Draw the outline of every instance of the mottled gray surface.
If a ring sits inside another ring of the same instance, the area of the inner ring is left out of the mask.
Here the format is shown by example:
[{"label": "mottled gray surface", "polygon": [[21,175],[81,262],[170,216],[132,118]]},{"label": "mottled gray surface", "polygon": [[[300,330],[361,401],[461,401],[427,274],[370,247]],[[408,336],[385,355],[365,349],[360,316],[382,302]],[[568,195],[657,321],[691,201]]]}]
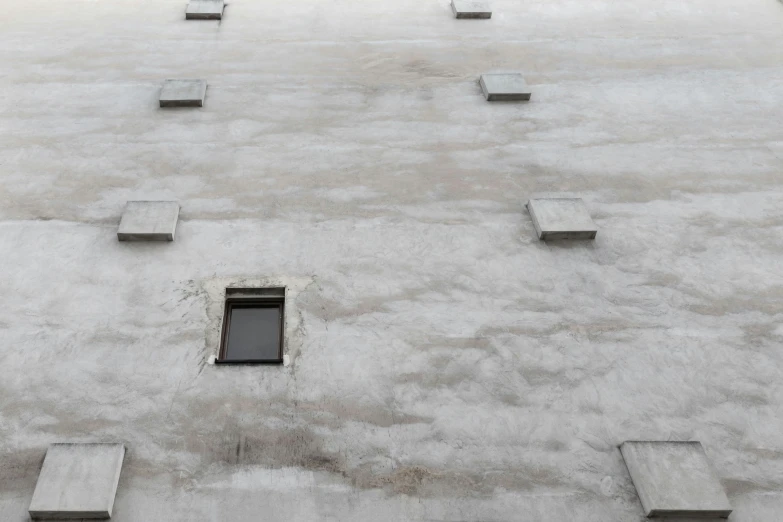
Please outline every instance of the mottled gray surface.
[{"label": "mottled gray surface", "polygon": [[57,443],[49,446],[38,478],[29,509],[30,516],[37,519],[80,518],[107,518],[111,516],[126,447],[122,444],[110,443]]},{"label": "mottled gray surface", "polygon": [[597,229],[582,198],[542,198],[529,200],[526,206],[529,212],[538,238],[544,240],[573,239],[592,239],[596,237]]},{"label": "mottled gray surface", "polygon": [[[60,440],[121,440],[128,448],[112,519],[119,522],[256,520],[288,522],[640,522],[646,519],[618,447],[625,440],[701,440],[734,509],[730,522],[779,522],[783,506],[783,125],[783,4],[772,0],[529,0],[494,0],[492,22],[470,23],[452,17],[448,1],[291,1],[274,4],[233,0],[220,24],[184,21],[184,1],[0,2],[0,246],[0,521],[24,522],[47,444]],[[217,352],[223,288],[248,278],[298,288],[286,301],[288,367],[218,367],[207,363]],[[593,243],[539,242],[523,202],[562,193],[583,197],[600,231]],[[177,199],[182,206],[176,241],[166,245],[117,243],[116,226],[126,200]],[[536,93],[530,103],[487,103],[476,78],[488,70],[522,70]],[[208,78],[209,102],[200,110],[157,110],[160,78]]]},{"label": "mottled gray surface", "polygon": [[731,512],[731,508],[721,485],[712,469],[701,444],[695,441],[626,441],[619,447],[644,510],[648,516],[655,517],[673,516],[682,517],[728,517]]},{"label": "mottled gray surface", "polygon": [[531,95],[530,89],[527,85],[523,76],[519,73],[491,73],[481,75],[480,80],[480,85],[485,97],[489,101],[526,101],[530,99]]},{"label": "mottled gray surface", "polygon": [[121,241],[174,241],[180,208],[177,201],[128,201],[121,218],[116,237]]},{"label": "mottled gray surface", "polygon": [[202,107],[203,105],[207,85],[205,81],[192,79],[168,79],[163,82],[159,99],[160,107]]},{"label": "mottled gray surface", "polygon": [[221,19],[224,8],[224,0],[190,0],[186,8],[186,19]]},{"label": "mottled gray surface", "polygon": [[452,0],[451,3],[452,10],[456,18],[461,19],[487,19],[491,18],[492,13],[488,2],[473,0]]}]

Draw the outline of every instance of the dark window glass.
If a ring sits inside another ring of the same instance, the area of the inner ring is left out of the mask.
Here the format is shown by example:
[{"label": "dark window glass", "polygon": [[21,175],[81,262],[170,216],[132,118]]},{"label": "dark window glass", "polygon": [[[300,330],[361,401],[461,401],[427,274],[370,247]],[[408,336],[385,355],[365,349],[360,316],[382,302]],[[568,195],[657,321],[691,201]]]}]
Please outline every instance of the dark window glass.
[{"label": "dark window glass", "polygon": [[221,353],[219,362],[259,362],[277,363],[282,362],[283,300],[269,299],[227,299],[221,346]]}]

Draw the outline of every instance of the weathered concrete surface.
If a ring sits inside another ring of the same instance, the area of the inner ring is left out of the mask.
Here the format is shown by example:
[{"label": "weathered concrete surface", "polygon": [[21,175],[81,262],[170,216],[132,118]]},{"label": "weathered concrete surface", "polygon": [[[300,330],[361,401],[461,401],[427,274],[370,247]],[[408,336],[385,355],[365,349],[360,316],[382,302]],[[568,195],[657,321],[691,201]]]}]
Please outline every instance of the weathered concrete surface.
[{"label": "weathered concrete surface", "polygon": [[207,85],[205,81],[192,79],[166,79],[162,86],[159,99],[160,107],[201,107],[203,106]]},{"label": "weathered concrete surface", "polygon": [[645,512],[650,517],[674,517],[727,518],[732,511],[722,487],[712,470],[701,443],[694,441],[626,441],[619,447]]},{"label": "weathered concrete surface", "polygon": [[180,208],[178,202],[174,201],[128,201],[122,215],[117,234],[119,241],[174,241]]},{"label": "weathered concrete surface", "polygon": [[451,3],[452,11],[457,19],[487,19],[491,18],[492,13],[488,2],[473,0],[452,0]]},{"label": "weathered concrete surface", "polygon": [[529,200],[526,206],[529,212],[537,237],[542,240],[575,239],[592,239],[596,237],[597,229],[582,198],[541,198]]},{"label": "weathered concrete surface", "polygon": [[186,19],[217,20],[221,20],[225,4],[223,0],[190,0],[186,8]]},{"label": "weathered concrete surface", "polygon": [[29,509],[30,517],[38,519],[110,518],[111,515],[125,452],[124,444],[108,443],[57,443],[49,446],[38,478]]},{"label": "weathered concrete surface", "polygon": [[490,73],[481,75],[479,82],[484,95],[487,101],[526,101],[530,99],[531,93],[523,77],[520,73]]},{"label": "weathered concrete surface", "polygon": [[[618,447],[624,440],[701,440],[734,509],[729,522],[779,522],[783,506],[783,312],[783,102],[783,3],[764,0],[580,0],[494,0],[492,22],[470,23],[452,18],[448,1],[279,2],[270,18],[268,3],[234,0],[221,24],[187,22],[182,15],[185,1],[44,2],[4,2],[0,24],[0,365],[0,521],[24,522],[47,445],[60,440],[121,440],[128,448],[112,519],[121,522],[264,521],[640,522],[646,519]],[[301,284],[286,320],[296,320],[289,367],[227,368],[207,364],[216,351],[212,296],[242,277]],[[539,242],[523,202],[565,192],[585,198],[600,232],[592,244]],[[161,245],[117,243],[116,223],[126,200],[175,199],[183,205],[175,242]],[[521,70],[536,92],[530,103],[486,103],[476,77],[487,70]],[[200,110],[157,110],[160,78],[208,78],[209,102]]]}]

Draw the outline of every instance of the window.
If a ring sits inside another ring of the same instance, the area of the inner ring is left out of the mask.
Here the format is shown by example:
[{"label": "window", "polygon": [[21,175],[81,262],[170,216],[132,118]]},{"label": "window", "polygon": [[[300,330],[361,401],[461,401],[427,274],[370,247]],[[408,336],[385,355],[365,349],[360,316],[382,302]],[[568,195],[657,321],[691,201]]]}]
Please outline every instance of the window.
[{"label": "window", "polygon": [[285,288],[258,288],[256,289],[227,289],[220,352],[217,363],[257,363],[278,364],[283,362],[284,310]]}]

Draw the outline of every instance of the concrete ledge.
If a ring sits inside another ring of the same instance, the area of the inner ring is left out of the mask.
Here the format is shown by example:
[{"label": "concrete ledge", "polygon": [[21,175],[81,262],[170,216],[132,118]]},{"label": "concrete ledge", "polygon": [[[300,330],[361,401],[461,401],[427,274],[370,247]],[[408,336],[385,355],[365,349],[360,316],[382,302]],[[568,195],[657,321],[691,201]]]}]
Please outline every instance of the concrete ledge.
[{"label": "concrete ledge", "polygon": [[222,20],[222,13],[217,14],[213,13],[186,13],[186,20]]},{"label": "concrete ledge", "polygon": [[526,205],[531,216],[538,238],[542,240],[589,239],[594,239],[597,234],[597,228],[590,215],[582,199],[578,198],[541,198],[539,199],[531,199]]},{"label": "concrete ledge", "polygon": [[122,216],[117,235],[119,241],[173,241],[174,239],[179,212],[179,203],[171,201],[129,201]]},{"label": "concrete ledge", "polygon": [[486,2],[473,0],[452,0],[451,7],[454,14],[457,19],[490,19],[492,14],[490,7]]},{"label": "concrete ledge", "polygon": [[221,20],[225,4],[223,0],[190,0],[186,9],[186,19],[205,20]]},{"label": "concrete ledge", "polygon": [[180,80],[168,79],[164,81],[161,91],[159,101],[160,107],[203,107],[207,85],[203,80],[190,79]]},{"label": "concrete ledge", "polygon": [[520,73],[492,73],[480,75],[480,84],[484,95],[487,101],[528,101],[531,97],[531,93],[523,77]]},{"label": "concrete ledge", "polygon": [[700,442],[626,441],[619,447],[647,517],[728,518],[732,510],[720,483],[714,474]]},{"label": "concrete ledge", "polygon": [[112,511],[126,447],[120,443],[88,443],[84,444],[56,443],[48,448],[29,509],[30,517],[36,519],[101,519],[110,518]]},{"label": "concrete ledge", "polygon": [[721,519],[727,519],[732,511],[733,510],[722,511],[716,511],[702,510],[698,511],[684,510],[653,510],[645,515],[649,518],[682,518],[690,520],[697,519],[706,519],[710,520]]}]

